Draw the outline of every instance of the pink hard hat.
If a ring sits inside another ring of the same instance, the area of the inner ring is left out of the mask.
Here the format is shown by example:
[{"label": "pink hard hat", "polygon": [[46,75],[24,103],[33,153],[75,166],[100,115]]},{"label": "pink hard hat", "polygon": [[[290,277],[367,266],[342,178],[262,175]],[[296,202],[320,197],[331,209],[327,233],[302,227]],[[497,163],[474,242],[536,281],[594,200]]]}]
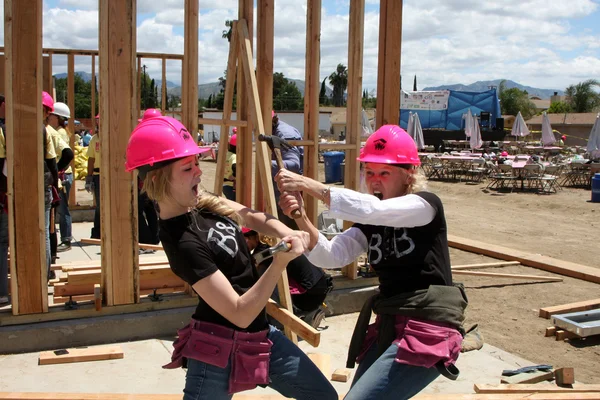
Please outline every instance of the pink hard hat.
[{"label": "pink hard hat", "polygon": [[45,91],[43,91],[42,94],[42,105],[48,108],[50,112],[54,111],[54,101],[51,95]]},{"label": "pink hard hat", "polygon": [[274,110],[272,110],[272,118],[274,118],[276,114]]},{"label": "pink hard hat", "polygon": [[100,118],[100,114],[97,114],[95,117],[95,119],[99,119]]},{"label": "pink hard hat", "polygon": [[160,110],[152,108],[153,109],[149,109],[145,110],[143,115],[141,119],[138,119],[138,122],[148,119],[162,116],[162,114]]},{"label": "pink hard hat", "polygon": [[236,128],[238,127],[233,127],[232,132],[234,134],[236,134],[238,129]]},{"label": "pink hard hat", "polygon": [[563,141],[567,139],[567,136],[566,135],[562,135],[561,138]]},{"label": "pink hard hat", "polygon": [[229,138],[229,144],[233,146],[236,146],[237,142],[237,136],[238,135],[234,134]]},{"label": "pink hard hat", "polygon": [[508,152],[506,151],[502,151],[501,154],[502,157],[504,157],[508,156]]},{"label": "pink hard hat", "polygon": [[242,233],[244,234],[248,234],[246,233],[252,232],[252,229],[246,227],[242,227]]},{"label": "pink hard hat", "polygon": [[357,160],[361,162],[379,163],[386,164],[407,164],[419,166],[421,162],[418,155],[418,151],[414,141],[410,135],[400,127],[395,125],[383,125],[367,139],[365,146],[361,149],[360,154]]},{"label": "pink hard hat", "polygon": [[133,130],[128,143],[126,151],[126,161],[125,165],[127,172],[138,168],[143,175],[150,170],[157,169],[177,159],[199,154],[210,150],[210,148],[201,148],[197,146],[194,139],[185,127],[178,121],[171,117],[162,116],[144,120]]}]

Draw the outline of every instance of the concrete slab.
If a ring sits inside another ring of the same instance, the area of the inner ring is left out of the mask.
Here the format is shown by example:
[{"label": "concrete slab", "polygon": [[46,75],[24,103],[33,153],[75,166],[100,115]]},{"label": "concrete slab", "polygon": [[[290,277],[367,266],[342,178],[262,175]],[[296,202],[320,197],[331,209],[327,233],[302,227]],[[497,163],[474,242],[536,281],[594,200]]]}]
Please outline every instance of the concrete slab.
[{"label": "concrete slab", "polygon": [[[38,353],[0,356],[0,364],[3,372],[0,381],[0,391],[15,392],[19,391],[36,392],[139,393],[181,393],[185,380],[185,372],[181,370],[165,370],[160,367],[169,361],[173,341],[165,338],[121,343],[124,353],[124,359],[45,366],[39,366],[37,362]],[[462,354],[457,364],[462,373],[456,382],[440,377],[427,388],[423,393],[473,393],[473,383],[499,383],[500,375],[503,369],[513,369],[534,364],[487,344],[482,350]],[[331,370],[345,367],[347,347],[358,314],[354,313],[326,318],[322,326],[321,346],[315,349],[303,341],[298,345],[306,352],[319,352],[331,354]],[[331,382],[339,393],[347,393],[351,383]],[[273,390],[260,388],[246,393],[259,394],[273,394]]]}]

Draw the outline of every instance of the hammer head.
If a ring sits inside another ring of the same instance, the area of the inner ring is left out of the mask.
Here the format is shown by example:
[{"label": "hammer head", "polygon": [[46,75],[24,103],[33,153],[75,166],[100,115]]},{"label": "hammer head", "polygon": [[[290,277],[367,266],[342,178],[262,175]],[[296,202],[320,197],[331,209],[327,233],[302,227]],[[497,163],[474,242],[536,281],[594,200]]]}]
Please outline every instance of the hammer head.
[{"label": "hammer head", "polygon": [[278,149],[285,150],[289,150],[293,148],[294,147],[284,140],[284,139],[277,136],[267,136],[263,134],[260,134],[258,138],[259,141],[263,141],[266,142],[271,150]]}]

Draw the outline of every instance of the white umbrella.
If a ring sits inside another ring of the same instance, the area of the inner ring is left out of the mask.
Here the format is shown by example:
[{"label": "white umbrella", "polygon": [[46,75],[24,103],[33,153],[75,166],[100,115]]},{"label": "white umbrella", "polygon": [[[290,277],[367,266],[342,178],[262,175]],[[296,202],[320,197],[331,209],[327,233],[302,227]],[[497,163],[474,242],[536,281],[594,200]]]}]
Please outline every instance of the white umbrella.
[{"label": "white umbrella", "polygon": [[556,139],[553,132],[552,133],[552,129],[549,118],[546,112],[544,112],[542,118],[542,136],[541,141],[543,146],[548,146],[554,144],[556,141]]},{"label": "white umbrella", "polygon": [[413,128],[414,134],[413,138],[417,147],[418,150],[424,149],[425,147],[422,127],[418,113],[414,113],[412,119],[413,117]]},{"label": "white umbrella", "polygon": [[472,133],[470,139],[470,145],[471,149],[477,149],[481,147],[483,143],[482,144],[479,122],[477,116],[473,115],[472,118],[472,129],[473,127]]},{"label": "white umbrella", "polygon": [[511,136],[522,137],[527,136],[531,133],[530,132],[522,116],[520,110],[513,124],[511,132]]},{"label": "white umbrella", "polygon": [[463,119],[465,119],[465,133],[466,137],[471,137],[473,130],[473,119],[472,121],[473,116],[469,107],[467,114],[463,114]]},{"label": "white umbrella", "polygon": [[373,132],[368,116],[364,109],[363,108],[361,117],[362,133],[363,136],[366,137],[370,136]]},{"label": "white umbrella", "polygon": [[600,152],[600,114],[598,114],[595,122],[590,134],[588,141],[587,148],[587,152],[591,155],[596,152]]}]

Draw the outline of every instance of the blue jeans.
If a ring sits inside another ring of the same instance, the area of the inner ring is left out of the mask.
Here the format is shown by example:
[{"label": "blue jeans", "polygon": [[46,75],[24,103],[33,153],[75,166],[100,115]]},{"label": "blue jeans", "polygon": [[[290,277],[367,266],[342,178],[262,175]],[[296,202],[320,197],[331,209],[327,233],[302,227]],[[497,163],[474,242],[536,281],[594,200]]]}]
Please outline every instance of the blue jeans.
[{"label": "blue jeans", "polygon": [[[271,326],[268,338],[273,342],[269,367],[270,387],[276,390],[285,397],[302,399],[337,400],[338,396],[335,390],[329,381],[301,350],[284,336],[282,332]],[[188,359],[188,366],[183,400],[194,400],[207,399],[214,400],[231,399],[232,395],[228,395],[229,378],[231,363],[224,369],[192,359]]]},{"label": "blue jeans", "polygon": [[94,217],[94,225],[92,231],[91,238],[101,239],[101,229],[100,222],[101,224],[100,211],[100,175],[93,175],[92,180],[93,178],[94,190],[93,188],[95,203],[96,203]]},{"label": "blue jeans", "polygon": [[50,236],[50,218],[52,199],[52,191],[51,187],[48,187],[45,192],[45,234],[46,250],[47,272],[49,276],[51,269],[51,259]]},{"label": "blue jeans", "polygon": [[65,181],[63,181],[63,191],[58,192],[61,200],[58,208],[59,218],[60,236],[61,242],[70,241],[72,240],[72,221],[70,211],[68,206],[69,196],[71,189],[73,181],[73,173],[69,174],[65,174]]},{"label": "blue jeans", "polygon": [[9,243],[8,220],[8,215],[1,210],[0,210],[0,297],[8,296],[8,251]]},{"label": "blue jeans", "polygon": [[409,399],[414,396],[427,386],[440,375],[436,368],[427,368],[394,362],[398,347],[394,343],[377,359],[377,346],[375,342],[369,349],[365,357],[358,367],[350,390],[343,400],[382,400],[391,399],[398,400]]}]

